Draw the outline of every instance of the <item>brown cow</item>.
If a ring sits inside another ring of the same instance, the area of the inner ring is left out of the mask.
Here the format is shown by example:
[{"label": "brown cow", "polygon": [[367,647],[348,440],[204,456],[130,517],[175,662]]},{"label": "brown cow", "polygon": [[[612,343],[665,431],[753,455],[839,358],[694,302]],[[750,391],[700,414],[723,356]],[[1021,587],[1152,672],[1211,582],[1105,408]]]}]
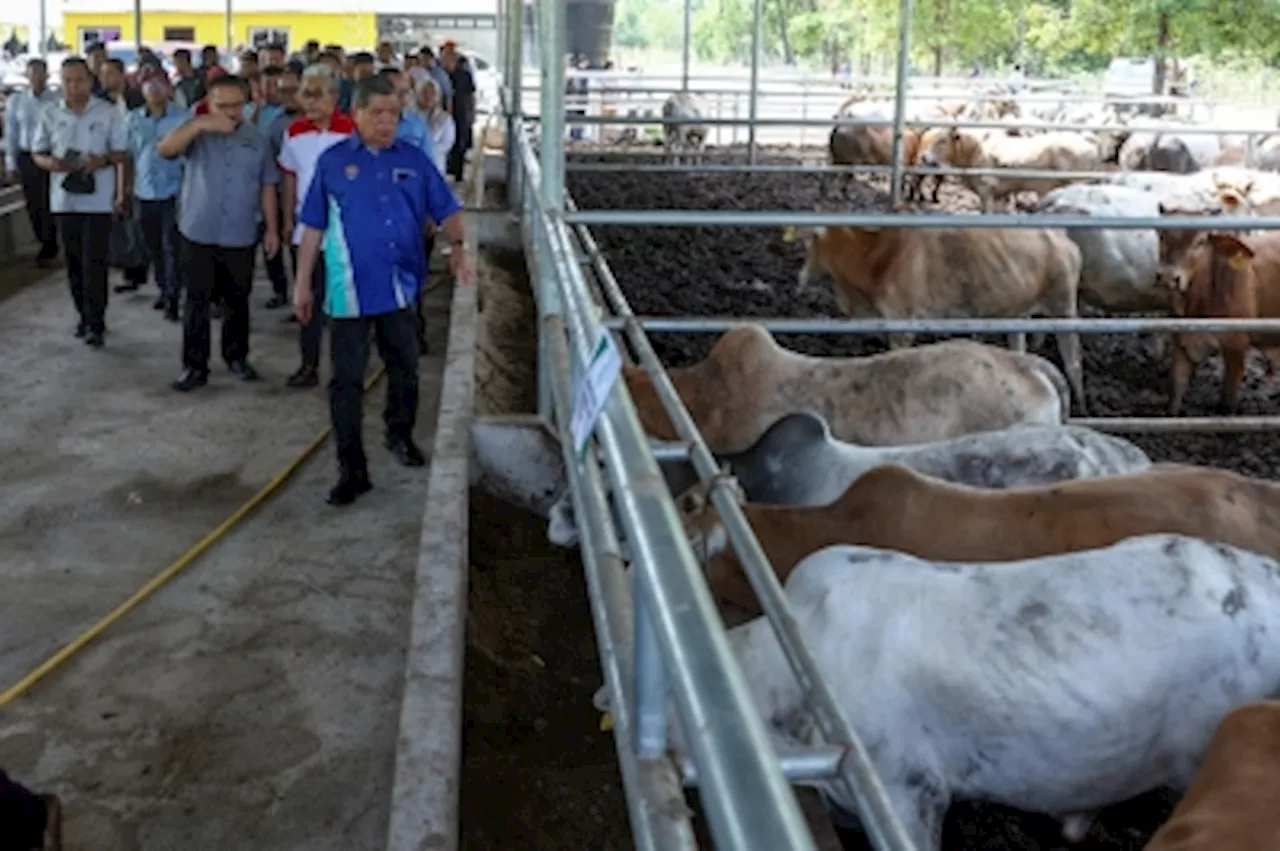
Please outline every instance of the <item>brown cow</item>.
[{"label": "brown cow", "polygon": [[[1224,543],[1276,558],[1280,557],[1280,485],[1219,469],[1161,464],[1141,473],[1086,479],[1008,490],[987,490],[938,480],[897,464],[875,467],[856,479],[835,503],[818,507],[784,507],[746,503],[733,481],[731,487],[781,582],[805,556],[835,544],[855,544],[908,553],[927,560],[951,562],[1014,561],[1109,546],[1127,538],[1156,533],[1173,533]],[[747,618],[759,615],[760,609],[716,510],[705,498],[711,482],[701,482],[677,499],[694,555],[702,560],[709,587],[718,599]]]},{"label": "brown cow", "polygon": [[[1070,392],[1058,369],[1042,358],[967,341],[951,341],[868,357],[831,358],[807,356],[781,348],[764,328],[746,324],[724,334],[701,363],[668,371],[673,384],[713,453],[722,454],[746,451],[779,419],[796,412],[810,412],[826,419],[835,438],[865,445],[898,445],[929,442],[1026,423],[1060,424],[1068,414]],[[647,434],[660,440],[678,440],[646,372],[626,365],[622,372]]]},{"label": "brown cow", "polygon": [[[798,279],[801,289],[812,280],[831,277],[837,304],[850,317],[914,318],[919,317],[982,318],[1014,317],[1035,314],[1057,317],[1077,316],[1077,290],[1082,263],[1081,251],[1062,229],[932,229],[831,227],[804,231],[808,254]],[[1078,334],[1060,334],[1058,340],[1067,375],[1081,411],[1085,410],[1080,347]],[[892,334],[889,343],[895,348],[910,344],[913,334]]]},{"label": "brown cow", "polygon": [[[1173,305],[1176,316],[1199,318],[1280,318],[1280,231],[1249,237],[1189,231],[1160,231],[1159,281],[1174,290]],[[1178,414],[1194,369],[1216,348],[1221,351],[1224,364],[1221,404],[1227,412],[1237,412],[1247,355],[1252,346],[1263,350],[1273,371],[1280,362],[1280,334],[1238,332],[1218,335],[1198,334],[1173,334],[1170,414]]]},{"label": "brown cow", "polygon": [[[929,165],[948,165],[956,168],[1009,169],[1044,171],[1086,171],[1103,170],[1098,143],[1081,134],[1059,131],[1036,136],[1013,136],[999,133],[981,134],[958,128],[938,136],[923,158]],[[959,175],[960,181],[979,195],[984,211],[990,212],[996,200],[1007,201],[1021,191],[1035,192],[1042,195],[1056,188],[1078,181],[1077,177],[1037,178]]]},{"label": "brown cow", "polygon": [[[892,166],[893,158],[893,132],[891,127],[856,125],[833,127],[829,140],[829,165],[862,165]],[[903,163],[907,165],[919,164],[923,134],[917,129],[908,127],[904,129]],[[907,199],[923,198],[920,186],[922,182],[919,175],[904,175],[904,186]],[[856,178],[852,171],[843,175],[842,190],[847,195],[850,183]],[[937,184],[935,183],[933,200],[937,201]]]},{"label": "brown cow", "polygon": [[1280,809],[1275,806],[1280,789],[1276,781],[1276,769],[1280,762],[1280,701],[1270,700],[1238,707],[1223,718],[1210,742],[1195,779],[1167,821],[1144,847],[1144,851],[1274,851],[1280,847]]}]

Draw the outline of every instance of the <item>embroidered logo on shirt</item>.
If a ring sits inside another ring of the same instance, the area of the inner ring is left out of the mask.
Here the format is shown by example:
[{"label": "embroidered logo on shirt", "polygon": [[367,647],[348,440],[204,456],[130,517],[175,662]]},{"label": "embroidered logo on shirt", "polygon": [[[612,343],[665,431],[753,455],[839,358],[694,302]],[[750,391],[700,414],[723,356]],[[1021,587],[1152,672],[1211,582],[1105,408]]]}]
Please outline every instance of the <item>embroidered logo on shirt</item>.
[{"label": "embroidered logo on shirt", "polygon": [[348,180],[354,180],[358,177],[359,170],[357,164],[346,165],[345,174]]}]

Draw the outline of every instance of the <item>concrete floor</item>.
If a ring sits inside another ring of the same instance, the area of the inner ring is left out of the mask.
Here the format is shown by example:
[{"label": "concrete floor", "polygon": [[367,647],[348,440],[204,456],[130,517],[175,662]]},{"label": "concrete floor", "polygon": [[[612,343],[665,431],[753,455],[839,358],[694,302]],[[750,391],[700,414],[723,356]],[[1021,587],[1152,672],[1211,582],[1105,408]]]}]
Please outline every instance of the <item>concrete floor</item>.
[{"label": "concrete floor", "polygon": [[[322,501],[337,472],[329,441],[287,487],[166,587],[13,704],[0,710],[0,765],[23,784],[64,797],[67,848],[97,851],[189,849],[375,849],[385,842],[404,658],[427,472],[402,468],[381,448],[382,385],[367,408],[365,439],[376,489],[355,505],[338,511]],[[202,538],[289,462],[328,421],[323,389],[288,391],[281,382],[297,365],[296,325],[279,323],[283,312],[260,309],[270,289],[263,280],[255,287],[252,360],[266,380],[241,385],[215,360],[210,386],[185,397],[167,388],[179,370],[180,328],[162,320],[146,295],[111,296],[106,348],[94,352],[72,337],[73,313],[60,272],[12,294],[0,304],[0,689],[7,688]],[[434,352],[425,359],[418,441],[429,452],[445,341],[449,287],[428,294]]]}]

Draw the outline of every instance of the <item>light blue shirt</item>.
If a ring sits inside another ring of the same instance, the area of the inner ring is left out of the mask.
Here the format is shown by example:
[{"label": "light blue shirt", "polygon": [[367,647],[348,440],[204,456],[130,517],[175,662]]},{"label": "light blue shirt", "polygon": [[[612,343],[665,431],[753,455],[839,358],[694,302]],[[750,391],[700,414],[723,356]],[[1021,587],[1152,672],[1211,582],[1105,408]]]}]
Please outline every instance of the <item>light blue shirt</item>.
[{"label": "light blue shirt", "polygon": [[265,103],[256,109],[253,120],[259,131],[270,138],[270,129],[273,122],[278,116],[284,113],[285,107],[280,104],[273,104]]},{"label": "light blue shirt", "polygon": [[134,181],[133,192],[138,199],[151,201],[175,198],[181,189],[183,166],[181,159],[166,159],[157,152],[157,143],[167,134],[185,123],[189,118],[187,111],[170,101],[163,116],[153,117],[145,106],[130,112],[127,121],[129,153],[133,162]]},{"label": "light blue shirt", "polygon": [[426,69],[438,85],[441,91],[442,98],[453,98],[453,83],[450,74],[437,62]]},{"label": "light blue shirt", "polygon": [[402,109],[396,135],[397,140],[414,146],[426,153],[429,159],[434,160],[434,149],[429,128],[421,115],[414,110]]}]

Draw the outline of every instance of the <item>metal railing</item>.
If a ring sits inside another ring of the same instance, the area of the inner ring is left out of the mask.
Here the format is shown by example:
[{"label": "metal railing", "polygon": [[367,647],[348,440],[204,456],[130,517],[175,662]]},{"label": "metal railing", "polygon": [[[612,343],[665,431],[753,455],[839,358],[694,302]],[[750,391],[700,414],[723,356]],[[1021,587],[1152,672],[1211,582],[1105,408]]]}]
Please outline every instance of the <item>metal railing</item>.
[{"label": "metal railing", "polygon": [[[681,798],[681,782],[696,783],[717,846],[748,849],[814,848],[786,780],[824,781],[855,802],[862,821],[879,851],[914,851],[855,730],[849,723],[807,647],[778,580],[739,505],[727,489],[713,482],[708,495],[807,700],[824,745],[780,752],[772,743],[733,655],[711,597],[630,396],[621,381],[613,385],[584,456],[569,436],[575,378],[581,379],[600,333],[620,332],[629,343],[678,435],[678,443],[661,448],[663,456],[687,458],[701,478],[717,481],[719,466],[647,339],[648,331],[687,333],[725,330],[744,321],[733,317],[636,317],[589,226],[748,226],[842,225],[867,227],[1205,229],[1280,229],[1280,217],[1117,217],[1066,215],[921,215],[771,211],[578,210],[565,191],[564,4],[540,3],[542,57],[537,147],[520,104],[529,88],[504,89],[501,96],[509,130],[509,198],[522,215],[521,226],[539,309],[539,412],[558,426],[607,691],[615,721],[616,745],[636,846],[647,851],[693,848],[693,834]],[[775,332],[855,333],[1164,332],[1280,331],[1280,320],[1125,319],[776,319],[750,320]],[[1071,421],[1114,431],[1268,430],[1280,427],[1280,417],[1131,418]],[[901,63],[894,122],[849,120],[837,123],[893,125],[896,145],[892,173],[901,175],[905,63]],[[667,752],[669,697],[689,752],[676,762]],[[521,31],[509,27],[507,80],[520,79]],[[616,515],[633,556],[629,577],[620,552]],[[981,122],[939,121],[933,126],[1007,126]],[[580,123],[654,123],[610,117]],[[523,8],[520,0],[503,0],[512,18]],[[751,81],[758,84],[759,36]],[[1206,128],[1179,128],[1179,132],[1233,132]],[[749,125],[769,126],[752,109]],[[591,271],[601,299],[594,297],[586,272]],[[909,22],[909,0],[902,0],[903,22]],[[904,25],[902,56],[909,36]]]},{"label": "metal railing", "polygon": [[[626,388],[620,381],[611,388],[586,457],[579,457],[569,437],[571,375],[581,375],[604,325],[577,257],[579,249],[593,256],[606,301],[616,317],[632,313],[589,232],[566,225],[563,183],[563,123],[547,121],[537,156],[523,122],[514,121],[508,156],[516,160],[527,252],[530,257],[539,312],[540,408],[557,422],[575,516],[580,518],[583,559],[615,726],[621,770],[638,847],[660,849],[693,847],[684,808],[654,805],[678,795],[680,776],[697,780],[712,834],[719,846],[740,849],[809,849],[815,846],[785,776],[828,780],[857,802],[863,821],[881,849],[913,851],[864,748],[823,679],[786,604],[781,586],[733,495],[718,486],[710,494],[803,689],[827,746],[787,753],[781,762],[731,651],[725,631]],[[706,476],[717,471],[716,463],[638,324],[626,330],[696,468]],[[613,502],[632,550],[631,595],[628,601],[597,452],[608,474]],[[548,3],[541,6],[543,55],[561,55],[561,5]],[[678,766],[667,755],[668,695],[673,704],[692,763]],[[543,66],[543,112],[563,116],[561,68]]]}]

